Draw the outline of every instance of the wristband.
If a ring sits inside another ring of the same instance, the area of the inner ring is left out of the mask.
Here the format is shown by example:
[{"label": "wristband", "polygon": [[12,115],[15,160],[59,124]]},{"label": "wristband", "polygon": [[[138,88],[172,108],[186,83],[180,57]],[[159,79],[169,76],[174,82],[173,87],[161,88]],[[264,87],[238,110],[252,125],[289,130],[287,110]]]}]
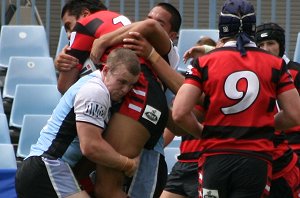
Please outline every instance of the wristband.
[{"label": "wristband", "polygon": [[146,58],[152,63],[158,62],[157,61],[160,57],[160,55],[156,52],[154,48],[153,47],[148,57]]},{"label": "wristband", "polygon": [[124,171],[126,170],[126,167],[128,163],[129,159],[128,157],[124,156],[125,157],[126,157],[125,163],[122,159],[123,156],[122,155],[118,155],[120,156],[120,160],[122,163],[121,170]]},{"label": "wristband", "polygon": [[207,45],[203,45],[205,52],[205,54],[211,51],[211,50],[215,49],[215,47]]},{"label": "wristband", "polygon": [[152,46],[152,49],[149,55],[148,54],[147,60],[149,60],[154,52],[155,50]]}]

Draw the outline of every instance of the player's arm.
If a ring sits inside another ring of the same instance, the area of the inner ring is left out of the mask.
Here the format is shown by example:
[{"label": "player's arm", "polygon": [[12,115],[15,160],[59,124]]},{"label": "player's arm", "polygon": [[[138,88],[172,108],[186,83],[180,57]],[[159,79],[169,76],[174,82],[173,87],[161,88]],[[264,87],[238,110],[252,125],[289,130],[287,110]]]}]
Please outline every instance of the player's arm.
[{"label": "player's arm", "polygon": [[119,44],[123,44],[123,39],[129,37],[129,32],[138,32],[150,42],[161,55],[166,55],[169,51],[171,47],[171,42],[170,44],[169,38],[167,34],[157,21],[151,19],[147,19],[147,20],[136,22],[118,29],[114,31],[104,35],[94,41],[90,56],[94,63],[98,63],[105,50],[110,47]]},{"label": "player's arm", "polygon": [[168,146],[172,141],[175,137],[174,133],[173,133],[167,128],[165,128],[163,135],[164,143],[164,147]]},{"label": "player's arm", "polygon": [[291,89],[291,90],[284,92],[279,95],[278,96],[278,100],[281,110],[280,112],[275,115],[275,128],[279,130],[284,130],[290,128],[294,126],[300,125],[300,98],[298,93],[296,89]]},{"label": "player's arm", "polygon": [[185,63],[189,60],[188,59],[192,58],[194,59],[204,55],[210,51],[214,49],[215,49],[215,47],[207,45],[203,45],[201,46],[194,46],[192,47],[184,53],[183,58],[183,59]]},{"label": "player's arm", "polygon": [[79,70],[75,67],[74,66],[71,70],[67,71],[61,71],[59,74],[57,85],[57,87],[60,92],[60,93],[64,94],[69,88],[70,87],[78,80],[79,76]]},{"label": "player's arm", "polygon": [[[178,136],[180,136],[190,134],[190,133],[182,128],[174,121],[172,117],[172,112],[169,116],[169,119],[163,135],[165,140],[164,145],[166,146],[171,142],[175,135]],[[200,104],[198,104],[192,108],[192,112],[195,117],[198,121],[198,122],[202,123],[204,119],[205,115],[205,111],[203,107],[203,104],[205,95],[203,94],[202,93],[200,100]]]},{"label": "player's arm", "polygon": [[177,124],[183,129],[195,137],[199,138],[201,135],[203,128],[203,127],[199,122],[193,112],[194,107],[196,106],[198,100],[201,96],[202,93],[200,89],[194,85],[190,84],[183,84],[179,90],[175,98],[172,111],[172,117]]},{"label": "player's arm", "polygon": [[119,170],[119,171],[123,171],[129,175],[132,175],[137,166],[137,162],[136,159],[131,159],[116,152],[102,137],[103,129],[98,126],[85,122],[78,121],[76,123],[80,145],[81,150],[84,156],[85,156],[90,160],[98,164]]},{"label": "player's arm", "polygon": [[66,54],[75,58],[78,59],[78,64],[74,67],[69,66],[72,68],[68,71],[61,71],[59,75],[58,82],[58,86],[57,84],[58,89],[61,93],[65,93],[68,89],[71,86],[79,79],[79,75],[84,64],[84,63],[89,56],[92,45],[95,38],[93,34],[91,33],[89,34],[85,33],[90,31],[83,25],[79,23],[81,22],[77,22],[71,34],[70,45],[70,50],[66,50]]},{"label": "player's arm", "polygon": [[[131,38],[128,38],[124,39],[124,47],[129,48],[135,51],[139,56],[144,58],[148,60],[151,64],[151,66],[158,75],[160,79],[161,80],[162,80],[171,91],[176,94],[179,88],[183,83],[184,79],[183,75],[180,74],[173,69],[165,60],[165,59],[160,56],[152,46],[140,33],[136,32],[130,32],[130,34]],[[167,41],[171,44],[170,40]]]},{"label": "player's arm", "polygon": [[71,49],[69,47],[67,44],[57,56],[55,59],[54,64],[55,64],[55,68],[60,72],[64,71],[68,71],[75,67],[79,63],[78,59],[72,56],[67,54],[67,51]]}]

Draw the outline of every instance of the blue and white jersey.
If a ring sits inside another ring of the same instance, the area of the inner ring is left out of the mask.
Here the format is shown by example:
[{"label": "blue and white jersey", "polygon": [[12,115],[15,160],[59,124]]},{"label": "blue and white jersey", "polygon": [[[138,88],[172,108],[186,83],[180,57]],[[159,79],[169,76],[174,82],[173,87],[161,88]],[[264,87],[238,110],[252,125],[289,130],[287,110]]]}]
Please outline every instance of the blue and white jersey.
[{"label": "blue and white jersey", "polygon": [[80,151],[78,136],[77,137],[76,121],[83,121],[100,127],[104,129],[109,119],[110,114],[109,112],[111,105],[110,95],[102,80],[101,72],[98,70],[81,78],[72,86],[68,90],[64,95],[54,110],[51,117],[48,121],[46,125],[41,131],[40,136],[36,144],[32,145],[29,156],[39,156],[46,154],[56,159],[60,158],[67,162],[73,167],[81,158],[82,154]]}]

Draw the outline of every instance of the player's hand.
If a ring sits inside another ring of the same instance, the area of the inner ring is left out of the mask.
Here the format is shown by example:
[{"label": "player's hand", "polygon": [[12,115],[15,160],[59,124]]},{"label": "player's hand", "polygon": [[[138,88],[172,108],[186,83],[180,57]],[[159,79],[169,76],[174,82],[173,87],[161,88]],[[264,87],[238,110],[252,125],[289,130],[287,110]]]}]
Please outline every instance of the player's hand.
[{"label": "player's hand", "polygon": [[125,171],[124,172],[126,176],[131,177],[133,176],[137,168],[138,168],[139,162],[140,157],[139,156],[135,158],[130,160],[131,166]]},{"label": "player's hand", "polygon": [[106,49],[106,48],[102,40],[100,39],[102,38],[99,38],[94,40],[90,54],[90,57],[94,64],[98,64],[100,63],[100,59],[104,53]]},{"label": "player's hand", "polygon": [[184,63],[186,63],[188,59],[192,58],[196,58],[204,55],[205,53],[205,47],[203,46],[195,46],[191,48],[184,53],[183,57]]},{"label": "player's hand", "polygon": [[123,40],[123,47],[133,50],[139,56],[147,59],[147,58],[151,52],[152,48],[152,45],[138,32],[129,32],[129,37],[124,39]]},{"label": "player's hand", "polygon": [[66,45],[63,49],[58,55],[55,59],[54,64],[56,69],[61,72],[69,71],[76,66],[79,62],[80,61],[76,58],[72,56],[67,54],[66,52],[70,49],[68,45]]}]

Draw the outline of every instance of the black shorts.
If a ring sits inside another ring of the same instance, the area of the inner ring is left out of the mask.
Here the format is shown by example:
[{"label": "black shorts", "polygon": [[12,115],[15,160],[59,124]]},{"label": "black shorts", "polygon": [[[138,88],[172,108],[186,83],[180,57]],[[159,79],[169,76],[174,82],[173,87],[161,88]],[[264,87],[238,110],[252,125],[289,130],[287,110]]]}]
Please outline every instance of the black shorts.
[{"label": "black shorts", "polygon": [[181,162],[177,161],[173,167],[171,172],[168,177],[167,183],[164,190],[169,192],[187,197],[192,198],[197,198],[199,197],[198,192],[198,184],[199,186],[198,177],[198,163],[196,162]]},{"label": "black shorts", "polygon": [[41,196],[44,198],[54,198],[58,197],[53,187],[44,163],[41,159],[41,157],[34,156],[36,157],[31,157],[23,161],[21,165],[18,169],[16,174],[16,178],[15,182],[16,186],[16,190],[18,198],[41,198]]},{"label": "black shorts", "polygon": [[168,118],[168,107],[165,94],[160,83],[157,78],[147,66],[142,64],[141,66],[142,72],[138,81],[134,86],[130,92],[126,95],[123,102],[117,106],[114,107],[114,111],[118,111],[118,112],[131,118],[139,122],[148,130],[150,134],[150,138],[145,145],[145,149],[151,149],[155,146],[163,132],[166,126]]},{"label": "black shorts", "polygon": [[202,192],[203,197],[234,198],[259,198],[268,196],[271,182],[270,179],[272,175],[272,168],[271,163],[257,158],[242,155],[234,154],[220,154],[215,156],[201,157],[199,160],[199,192]]},{"label": "black shorts", "polygon": [[19,198],[46,198],[67,197],[74,194],[79,193],[81,190],[77,181],[69,165],[65,162],[59,159],[52,159],[45,157],[35,156],[31,156],[22,162],[21,166],[18,169],[16,175],[16,191]]}]

